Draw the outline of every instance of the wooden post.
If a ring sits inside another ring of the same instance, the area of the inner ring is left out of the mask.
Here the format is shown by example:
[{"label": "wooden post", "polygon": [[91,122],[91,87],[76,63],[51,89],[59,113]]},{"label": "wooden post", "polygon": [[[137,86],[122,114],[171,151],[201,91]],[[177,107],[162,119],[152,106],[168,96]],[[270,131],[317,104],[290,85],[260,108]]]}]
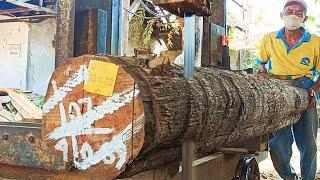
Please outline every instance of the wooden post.
[{"label": "wooden post", "polygon": [[95,0],[77,0],[75,3],[76,10],[75,14],[75,26],[74,51],[74,56],[77,57],[86,54],[99,54],[99,53],[103,54],[110,53],[110,49],[111,23],[110,25],[111,19],[111,2],[107,1]]},{"label": "wooden post", "polygon": [[55,64],[56,68],[62,63],[65,61],[69,58],[73,57],[74,37],[74,31],[75,9],[75,1],[73,0],[60,0],[58,6],[57,28],[57,30],[55,38],[56,59]]},{"label": "wooden post", "polygon": [[130,7],[130,0],[121,0],[120,6],[119,23],[119,45],[118,43],[119,55],[122,56],[126,56],[127,54],[128,44],[129,20],[129,13],[124,9],[129,9]]},{"label": "wooden post", "polygon": [[204,67],[212,67],[212,66],[216,67],[218,64],[216,57],[211,56],[214,53],[219,53],[221,54],[223,52],[212,52],[211,25],[212,23],[224,28],[225,28],[226,24],[226,14],[225,10],[226,8],[226,4],[225,0],[213,0],[210,5],[210,9],[211,15],[212,16],[204,17],[203,42],[202,51],[203,49],[202,55],[202,59],[201,66]]},{"label": "wooden post", "polygon": [[107,13],[105,10],[99,9],[92,9],[82,13],[79,13],[77,19],[77,28],[75,36],[75,41],[76,41],[74,50],[75,54],[75,56],[78,56],[86,54],[106,54],[107,52]]},{"label": "wooden post", "polygon": [[128,11],[127,13],[125,9],[129,10],[130,6],[130,0],[113,0],[112,3],[112,17],[111,48],[111,53],[112,55],[116,55],[125,56],[126,54],[128,43],[128,37],[129,21],[130,17]]}]

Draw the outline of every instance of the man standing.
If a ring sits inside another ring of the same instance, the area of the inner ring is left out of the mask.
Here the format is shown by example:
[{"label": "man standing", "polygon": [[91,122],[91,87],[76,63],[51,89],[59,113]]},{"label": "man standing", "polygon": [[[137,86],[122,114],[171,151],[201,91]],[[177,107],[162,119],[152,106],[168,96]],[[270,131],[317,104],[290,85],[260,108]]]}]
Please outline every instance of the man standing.
[{"label": "man standing", "polygon": [[292,155],[292,148],[293,140],[295,140],[300,153],[301,179],[306,180],[314,180],[317,168],[317,149],[316,142],[318,122],[315,98],[315,92],[320,89],[320,80],[314,81],[314,75],[316,71],[320,72],[320,38],[307,32],[301,25],[307,20],[307,3],[303,0],[288,0],[285,4],[281,17],[285,25],[280,31],[267,34],[263,37],[260,47],[259,57],[257,61],[259,65],[259,73],[267,73],[279,79],[293,80],[298,82],[301,87],[307,90],[310,97],[308,108],[302,115],[298,122],[291,127],[284,128],[274,133],[272,138],[269,143],[270,147],[270,154],[275,168],[279,175],[285,180],[298,179],[294,170],[290,164],[290,160]]}]

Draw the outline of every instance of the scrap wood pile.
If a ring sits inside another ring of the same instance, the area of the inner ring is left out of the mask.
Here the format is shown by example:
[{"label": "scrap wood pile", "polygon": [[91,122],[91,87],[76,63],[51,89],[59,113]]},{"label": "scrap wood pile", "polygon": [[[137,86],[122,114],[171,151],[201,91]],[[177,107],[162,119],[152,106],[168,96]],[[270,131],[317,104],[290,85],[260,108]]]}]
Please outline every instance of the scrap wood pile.
[{"label": "scrap wood pile", "polygon": [[40,100],[41,102],[41,97],[36,95],[29,92],[24,92],[20,90],[16,90],[7,88],[0,88],[0,121],[3,122],[39,122],[42,118],[42,112],[41,108],[37,107],[35,103],[36,103],[41,106]]},{"label": "scrap wood pile", "polygon": [[305,90],[298,88],[294,82],[290,81],[285,82],[274,79],[267,79],[258,75],[244,75],[214,68],[196,68],[194,77],[187,79],[183,77],[183,68],[176,66],[147,69],[146,63],[140,59],[108,56],[82,56],[71,60],[57,68],[52,77],[48,90],[43,108],[44,115],[42,130],[44,139],[48,147],[65,162],[65,166],[59,168],[66,171],[72,167],[78,169],[77,173],[85,174],[91,177],[104,177],[109,180],[118,177],[129,177],[140,172],[181,161],[181,145],[184,140],[194,140],[198,157],[235,143],[240,143],[257,136],[272,132],[295,123],[306,108],[308,103],[308,96]]}]

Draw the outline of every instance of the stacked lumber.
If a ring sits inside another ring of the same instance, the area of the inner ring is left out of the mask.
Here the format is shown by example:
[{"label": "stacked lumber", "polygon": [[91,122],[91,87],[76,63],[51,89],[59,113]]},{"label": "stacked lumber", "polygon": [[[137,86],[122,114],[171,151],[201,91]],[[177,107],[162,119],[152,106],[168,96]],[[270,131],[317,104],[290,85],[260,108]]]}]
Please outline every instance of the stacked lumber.
[{"label": "stacked lumber", "polygon": [[0,121],[9,122],[40,122],[42,118],[42,110],[34,104],[25,96],[21,93],[19,93],[16,91],[12,89],[6,88],[0,88]]},{"label": "stacked lumber", "polygon": [[181,161],[181,145],[184,140],[193,140],[196,145],[196,153],[199,157],[224,147],[240,143],[263,134],[270,133],[296,123],[302,112],[306,109],[308,102],[308,95],[306,91],[298,87],[295,81],[282,81],[274,79],[267,79],[258,75],[244,75],[214,68],[197,68],[194,77],[187,79],[183,77],[183,68],[178,66],[169,66],[165,65],[151,70],[146,68],[148,64],[140,59],[108,56],[82,56],[70,60],[56,69],[52,77],[45,100],[43,124],[42,128],[43,138],[54,153],[63,158],[66,165],[58,169],[67,171],[73,167],[93,177],[104,177],[108,179],[113,179],[119,176],[128,177],[143,171],[176,162]]}]

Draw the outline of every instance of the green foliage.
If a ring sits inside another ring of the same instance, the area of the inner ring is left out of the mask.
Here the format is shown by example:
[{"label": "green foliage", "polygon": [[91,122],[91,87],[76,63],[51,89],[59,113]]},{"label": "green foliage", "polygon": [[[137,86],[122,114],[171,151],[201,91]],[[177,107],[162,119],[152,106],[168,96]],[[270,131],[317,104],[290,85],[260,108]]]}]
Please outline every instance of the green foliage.
[{"label": "green foliage", "polygon": [[172,38],[174,34],[176,34],[180,35],[182,31],[182,28],[180,24],[176,23],[164,23],[159,19],[146,19],[146,13],[144,8],[140,7],[137,11],[135,16],[131,19],[129,26],[129,39],[132,44],[132,47],[137,47],[141,48],[142,47],[142,45],[147,48],[150,43],[152,36],[154,35],[155,29],[159,32],[164,32],[168,33],[167,38],[168,44],[169,46],[173,44],[172,42]]},{"label": "green foliage", "polygon": [[136,14],[139,16],[133,16],[133,17],[130,22],[129,29],[129,35],[130,37],[134,37],[138,35],[137,32],[139,32],[141,28],[142,28],[144,23],[144,18],[142,17],[145,17],[145,9],[141,7],[136,11]]},{"label": "green foliage", "polygon": [[153,29],[155,28],[153,28],[155,24],[158,21],[155,19],[150,19],[152,20],[148,20],[147,23],[147,24],[144,31],[142,35],[143,39],[143,44],[146,45],[150,42],[152,34],[153,34]]},{"label": "green foliage", "polygon": [[308,16],[308,22],[313,23],[317,22],[316,21],[316,17],[314,16]]},{"label": "green foliage", "polygon": [[45,101],[45,97],[44,96],[40,96],[39,98],[39,102],[35,105],[41,109],[43,109],[43,108]]},{"label": "green foliage", "polygon": [[256,60],[258,56],[258,51],[255,49],[250,49],[248,50],[244,50],[244,55],[241,60],[244,63],[242,63],[244,68],[246,69],[247,68],[252,68],[254,69],[254,73],[258,68],[258,65],[256,64]]},{"label": "green foliage", "polygon": [[129,23],[128,36],[129,34],[129,41],[132,48],[144,48],[142,47],[141,46],[142,36],[141,32],[143,32],[144,28],[144,18],[142,17],[145,17],[145,9],[140,7],[136,12],[137,16],[133,16]]},{"label": "green foliage", "polygon": [[233,27],[229,26],[228,25],[227,32],[229,40],[230,41],[234,41],[236,39],[236,35],[235,30]]}]

